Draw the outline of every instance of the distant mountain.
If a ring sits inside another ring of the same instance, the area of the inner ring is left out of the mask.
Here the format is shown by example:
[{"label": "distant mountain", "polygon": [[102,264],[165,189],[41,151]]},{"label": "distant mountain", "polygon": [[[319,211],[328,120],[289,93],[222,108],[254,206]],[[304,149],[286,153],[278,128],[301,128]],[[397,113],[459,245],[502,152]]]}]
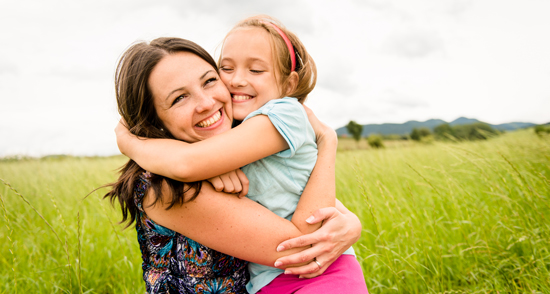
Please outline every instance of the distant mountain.
[{"label": "distant mountain", "polygon": [[[368,124],[363,126],[362,136],[365,137],[375,133],[386,135],[391,134],[410,134],[414,128],[418,128],[425,127],[433,131],[433,128],[447,122],[440,119],[431,119],[424,122],[414,121],[409,121],[402,124],[387,123],[381,124]],[[520,122],[511,122],[513,123],[508,123],[496,125],[490,125],[497,130],[508,131],[530,127],[536,125],[532,123]],[[476,119],[461,117],[449,123],[451,126],[477,123],[482,122]],[[349,135],[345,126],[337,129],[336,131],[338,136]]]},{"label": "distant mountain", "polygon": [[492,125],[495,129],[509,131],[509,130],[513,130],[526,128],[537,125],[532,123],[518,122],[511,122],[513,123],[508,123],[496,125]]},{"label": "distant mountain", "polygon": [[468,124],[479,123],[480,121],[476,119],[473,119],[464,117],[460,117],[449,123],[449,125],[453,126],[458,125],[464,125]]}]

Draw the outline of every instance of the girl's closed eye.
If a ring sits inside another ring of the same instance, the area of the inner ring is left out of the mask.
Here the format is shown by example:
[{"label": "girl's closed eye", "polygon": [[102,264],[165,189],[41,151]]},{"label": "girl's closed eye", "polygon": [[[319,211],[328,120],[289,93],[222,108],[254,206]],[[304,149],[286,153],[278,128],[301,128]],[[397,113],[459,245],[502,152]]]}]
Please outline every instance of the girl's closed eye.
[{"label": "girl's closed eye", "polygon": [[251,69],[250,71],[253,73],[257,74],[265,72],[264,70]]},{"label": "girl's closed eye", "polygon": [[222,67],[221,66],[220,70],[226,72],[231,72],[233,69],[229,67],[224,67],[226,66]]}]

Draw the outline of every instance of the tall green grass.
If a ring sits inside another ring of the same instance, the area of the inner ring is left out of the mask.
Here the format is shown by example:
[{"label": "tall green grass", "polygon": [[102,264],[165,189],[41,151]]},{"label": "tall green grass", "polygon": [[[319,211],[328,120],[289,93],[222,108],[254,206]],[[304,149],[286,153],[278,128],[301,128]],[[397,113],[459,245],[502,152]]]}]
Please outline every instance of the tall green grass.
[{"label": "tall green grass", "polygon": [[520,131],[482,142],[420,144],[398,149],[339,152],[337,164],[337,184],[339,197],[362,219],[364,231],[356,247],[369,289],[373,293],[550,293],[550,140],[537,138],[531,131]]},{"label": "tall green grass", "polygon": [[121,157],[99,158],[82,158],[60,157],[59,158],[33,159],[0,162],[0,177],[5,183],[0,183],[0,196],[2,201],[0,211],[3,221],[0,227],[0,237],[4,245],[0,247],[0,293],[144,293],[144,287],[141,278],[141,257],[134,229],[122,230],[122,226],[117,224],[121,214],[102,198],[101,191],[95,192],[84,198],[92,190],[115,179],[115,170],[126,161]]},{"label": "tall green grass", "polygon": [[[405,144],[382,150],[357,150],[339,151],[337,159],[337,192],[340,199],[362,219],[364,233],[355,247],[370,293],[550,293],[550,201],[550,138],[539,138],[530,130],[506,134],[483,142],[417,144]],[[83,199],[91,190],[116,179],[115,169],[125,163],[121,156],[105,158],[83,158],[65,157],[0,161],[0,220],[0,241],[0,293],[128,293],[145,292],[141,274],[141,259],[134,229],[121,230],[119,210],[101,198],[103,189]]]}]

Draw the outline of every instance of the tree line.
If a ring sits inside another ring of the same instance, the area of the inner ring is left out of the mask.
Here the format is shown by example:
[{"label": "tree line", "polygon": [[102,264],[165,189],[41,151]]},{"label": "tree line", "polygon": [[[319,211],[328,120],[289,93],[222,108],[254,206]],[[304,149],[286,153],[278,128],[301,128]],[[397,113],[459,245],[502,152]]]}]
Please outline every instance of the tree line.
[{"label": "tree line", "polygon": [[434,126],[433,133],[427,128],[413,129],[410,135],[411,139],[417,141],[421,141],[423,137],[433,136],[437,140],[467,141],[484,140],[499,135],[500,132],[489,125],[485,123],[478,122],[476,123],[452,126],[448,124],[442,124],[435,127]]},{"label": "tree line", "polygon": [[[367,137],[367,140],[370,146],[374,148],[384,148],[383,139],[387,137],[386,139],[412,140],[416,141],[443,140],[459,141],[474,140],[484,140],[498,135],[502,133],[486,123],[477,122],[470,124],[452,126],[446,123],[436,126],[433,131],[425,127],[417,128],[413,128],[410,134],[402,135],[393,134],[389,135],[372,134]],[[358,142],[361,138],[363,126],[351,120],[346,126],[348,133]],[[547,131],[541,129],[541,133],[546,132]],[[550,127],[547,132],[550,133]]]},{"label": "tree line", "polygon": [[[348,131],[356,141],[360,141],[362,132],[363,128],[363,125],[359,124],[352,120],[345,126]],[[384,148],[383,139],[381,135],[377,134],[371,134],[367,139],[368,144],[373,148]]]},{"label": "tree line", "polygon": [[550,125],[536,125],[534,129],[535,133],[539,136],[541,136],[545,135],[550,134]]}]

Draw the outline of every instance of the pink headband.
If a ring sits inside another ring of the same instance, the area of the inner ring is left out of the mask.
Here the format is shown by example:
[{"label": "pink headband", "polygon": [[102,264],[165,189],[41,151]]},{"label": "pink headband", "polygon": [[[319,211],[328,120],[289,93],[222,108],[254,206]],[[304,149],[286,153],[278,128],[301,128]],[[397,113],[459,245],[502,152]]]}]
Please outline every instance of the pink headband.
[{"label": "pink headband", "polygon": [[272,26],[279,34],[281,36],[285,43],[289,51],[291,59],[291,72],[295,71],[296,62],[294,49],[291,42],[284,32],[278,27],[274,24],[270,22],[264,21],[260,21],[261,23]]}]

